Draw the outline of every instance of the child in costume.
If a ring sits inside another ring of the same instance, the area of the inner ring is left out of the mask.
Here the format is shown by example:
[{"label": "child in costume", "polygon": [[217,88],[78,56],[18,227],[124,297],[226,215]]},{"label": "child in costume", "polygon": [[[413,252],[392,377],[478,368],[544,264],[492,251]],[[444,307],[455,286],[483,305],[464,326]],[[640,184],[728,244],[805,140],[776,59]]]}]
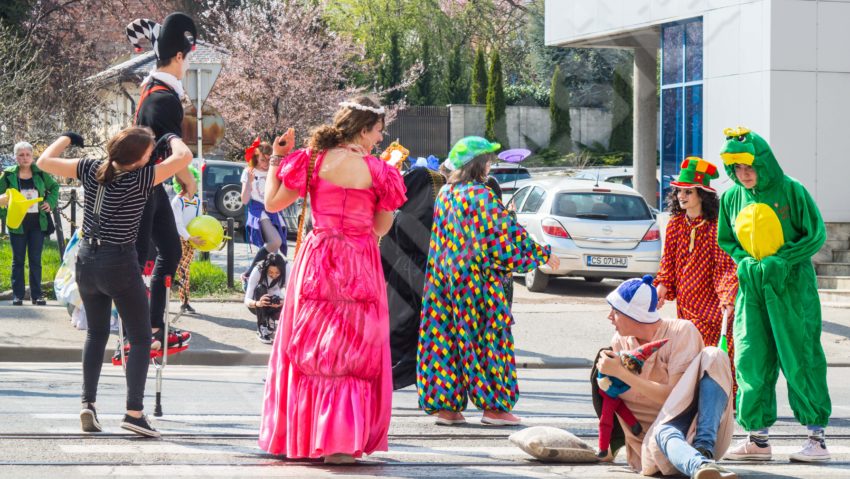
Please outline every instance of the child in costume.
[{"label": "child in costume", "polygon": [[261,142],[259,136],[245,151],[246,168],[243,170],[241,178],[242,185],[241,199],[246,208],[247,219],[245,225],[246,236],[249,242],[259,248],[248,270],[242,276],[246,279],[251,273],[251,268],[255,265],[261,263],[270,253],[280,253],[285,256],[287,252],[286,233],[286,227],[280,212],[271,212],[265,209],[265,187],[269,170],[269,157],[272,153],[272,146],[267,142]]},{"label": "child in costume", "polygon": [[188,166],[192,158],[191,152],[176,135],[163,137],[174,152],[157,166],[148,164],[148,158],[154,147],[154,136],[149,128],[131,127],[121,131],[106,144],[108,158],[102,161],[85,158],[68,159],[60,157],[69,144],[82,147],[84,142],[78,134],[68,133],[59,138],[43,152],[37,163],[40,168],[48,173],[81,180],[85,191],[85,209],[82,229],[83,237],[76,262],[76,277],[79,290],[87,315],[88,327],[83,353],[83,391],[80,418],[83,432],[98,432],[102,430],[95,409],[97,390],[104,357],[104,351],[110,334],[111,306],[113,301],[121,317],[131,346],[126,366],[127,396],[126,413],[120,427],[146,437],[160,437],[159,432],[154,429],[143,414],[144,390],[150,357],[151,333],[147,299],[135,247],[142,211],[154,187]]},{"label": "child in costume", "polygon": [[[199,196],[195,193],[192,197],[176,175],[172,181],[174,190],[177,195],[172,199],[171,204],[175,219],[176,226],[181,239],[182,251],[181,259],[176,273],[179,278],[179,295],[182,313],[195,314],[196,312],[189,303],[190,279],[190,265],[194,257],[195,247],[203,244],[203,240],[196,236],[191,236],[186,228],[190,221],[201,214],[201,208]],[[197,180],[200,176],[196,168],[190,166],[190,170]]]},{"label": "child in costume", "polygon": [[[597,373],[597,382],[599,386],[599,391],[603,401],[599,425],[599,451],[597,455],[600,459],[610,461],[614,459],[609,450],[611,435],[614,425],[614,417],[615,413],[628,425],[632,433],[636,436],[641,434],[642,427],[630,410],[618,396],[631,388],[619,378]],[[640,375],[645,361],[656,351],[669,341],[669,337],[660,340],[651,342],[634,349],[617,353],[620,360],[624,367],[633,374]]]},{"label": "child in costume", "polygon": [[824,430],[832,411],[826,376],[826,361],[820,339],[822,322],[815,270],[811,259],[826,241],[826,230],[818,208],[810,194],[800,182],[785,175],[767,142],[759,135],[745,128],[725,129],[726,141],[721,151],[726,170],[737,185],[723,193],[718,223],[718,243],[737,263],[739,286],[734,327],[736,378],[738,386],[737,421],[750,435],[726,454],[727,458],[738,460],[770,460],[773,454],[768,441],[768,429],[776,420],[776,383],[780,368],[787,381],[789,403],[796,419],[808,429],[808,439],[800,451],[790,455],[792,461],[817,462],[831,459],[825,443]]},{"label": "child in costume", "polygon": [[[671,183],[672,189],[667,198],[668,207],[671,217],[666,229],[664,250],[655,282],[659,296],[658,307],[662,308],[666,300],[676,300],[677,318],[691,321],[701,333],[705,345],[718,346],[722,327],[722,319],[725,312],[729,322],[734,316],[734,306],[738,288],[735,262],[717,243],[717,222],[719,202],[716,192],[710,185],[710,181],[719,177],[717,167],[704,159],[696,157],[688,157],[681,163],[681,171],[677,180]],[[732,362],[734,350],[730,332],[727,336],[729,356]]]},{"label": "child in costume", "polygon": [[282,305],[283,298],[288,276],[288,264],[281,254],[272,253],[259,263],[253,267],[247,283],[244,303],[257,318],[257,333],[259,340],[265,344],[271,344]]},{"label": "child in costume", "polygon": [[[187,56],[194,50],[198,35],[193,19],[180,11],[167,16],[162,25],[147,19],[137,19],[127,25],[125,34],[137,53],[143,50],[140,43],[144,38],[150,41],[157,60],[155,69],[142,81],[140,97],[137,107],[134,124],[151,128],[157,141],[169,134],[182,137],[182,124],[184,113],[181,98],[185,96],[182,79],[188,66]],[[175,275],[182,255],[182,248],[167,193],[162,185],[157,185],[149,197],[142,216],[136,247],[139,263],[148,271],[146,264],[149,257],[149,246],[152,241],[157,251],[150,284],[150,320],[152,328],[152,344],[159,344],[163,342],[164,315],[166,306],[166,294],[165,277]],[[190,341],[190,333],[174,329],[169,329],[169,346],[181,344]],[[196,189],[195,180],[187,168],[176,173],[186,187],[193,195]],[[161,151],[154,151],[150,157],[149,164],[154,165],[167,156]]]},{"label": "child in costume", "polygon": [[511,413],[519,395],[516,374],[511,327],[513,320],[504,292],[501,280],[504,274],[513,271],[524,272],[545,263],[556,269],[560,262],[549,246],[535,243],[485,184],[488,163],[494,160],[500,145],[479,137],[466,137],[454,145],[447,160],[454,169],[438,197],[434,215],[428,259],[420,329],[417,382],[420,407],[428,413],[437,415],[436,424],[451,425],[466,423],[462,413],[469,399],[484,412],[482,423],[493,425],[517,425],[522,420]]}]

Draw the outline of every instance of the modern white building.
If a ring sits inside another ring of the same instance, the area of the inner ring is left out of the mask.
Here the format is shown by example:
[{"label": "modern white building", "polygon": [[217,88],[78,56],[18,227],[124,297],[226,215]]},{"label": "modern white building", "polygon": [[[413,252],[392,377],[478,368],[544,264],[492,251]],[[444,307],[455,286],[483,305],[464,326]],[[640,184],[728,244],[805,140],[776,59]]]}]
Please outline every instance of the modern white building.
[{"label": "modern white building", "polygon": [[635,50],[634,83],[635,184],[648,200],[655,199],[656,154],[660,154],[663,175],[676,175],[681,159],[692,154],[722,165],[718,152],[724,141],[723,128],[742,125],[766,137],[786,173],[802,181],[816,199],[826,222],[850,222],[850,68],[850,0],[545,0],[546,45],[567,47],[630,48]]}]

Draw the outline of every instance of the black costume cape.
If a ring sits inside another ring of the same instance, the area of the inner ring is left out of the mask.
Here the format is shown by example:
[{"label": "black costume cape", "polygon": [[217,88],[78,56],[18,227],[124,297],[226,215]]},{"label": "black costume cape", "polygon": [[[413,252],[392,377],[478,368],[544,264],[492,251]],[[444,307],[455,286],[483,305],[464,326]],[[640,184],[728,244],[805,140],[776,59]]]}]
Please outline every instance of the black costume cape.
[{"label": "black costume cape", "polygon": [[434,208],[437,194],[446,180],[441,175],[426,168],[415,168],[404,175],[404,182],[407,189],[407,200],[398,211],[390,231],[382,238],[380,246],[383,268],[387,284],[388,304],[390,323],[390,340],[393,369],[393,388],[398,389],[414,384],[416,379],[417,350],[421,309]]}]

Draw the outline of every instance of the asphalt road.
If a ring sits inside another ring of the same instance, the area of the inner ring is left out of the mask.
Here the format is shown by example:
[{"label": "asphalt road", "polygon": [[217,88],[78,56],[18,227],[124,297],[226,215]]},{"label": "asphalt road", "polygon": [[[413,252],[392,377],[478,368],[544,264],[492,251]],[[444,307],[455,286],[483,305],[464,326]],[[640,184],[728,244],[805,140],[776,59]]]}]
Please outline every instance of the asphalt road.
[{"label": "asphalt road", "polygon": [[[478,411],[468,411],[466,427],[438,427],[418,410],[414,388],[395,392],[389,451],[372,455],[353,466],[327,466],[317,461],[290,461],[263,453],[256,445],[264,375],[264,367],[179,366],[165,372],[163,405],[165,415],[154,422],[164,436],[159,440],[140,439],[118,428],[122,412],[125,384],[118,368],[105,368],[98,400],[99,415],[106,431],[96,435],[80,434],[78,420],[80,373],[78,364],[0,363],[0,477],[15,478],[134,476],[139,477],[458,477],[598,478],[639,477],[623,471],[624,455],[613,465],[556,465],[537,462],[510,443],[507,436],[519,428],[496,428],[480,425]],[[790,416],[784,390],[780,391],[779,421],[772,431],[775,460],[766,464],[728,463],[732,469],[748,477],[850,478],[850,385],[842,380],[850,370],[832,367],[829,378],[835,408],[828,441],[835,460],[827,465],[793,465],[786,457],[801,445],[803,431]],[[589,402],[588,370],[524,370],[519,370],[522,395],[515,412],[524,418],[524,426],[547,425],[568,429],[593,445],[597,421]],[[153,381],[148,382],[147,408],[152,410]]]}]

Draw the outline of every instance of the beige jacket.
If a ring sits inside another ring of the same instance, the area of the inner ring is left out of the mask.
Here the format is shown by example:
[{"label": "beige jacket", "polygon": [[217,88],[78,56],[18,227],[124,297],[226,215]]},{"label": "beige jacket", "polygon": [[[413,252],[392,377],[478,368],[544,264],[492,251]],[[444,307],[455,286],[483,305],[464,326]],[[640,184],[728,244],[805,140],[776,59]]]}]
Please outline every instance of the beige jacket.
[{"label": "beige jacket", "polygon": [[[653,475],[659,472],[665,475],[680,474],[667,459],[655,439],[657,428],[685,411],[695,399],[700,378],[706,373],[723,388],[729,398],[718,429],[714,453],[716,458],[722,458],[731,443],[734,427],[734,417],[732,411],[732,379],[731,366],[727,354],[715,347],[706,347],[691,363],[674,388],[661,410],[657,418],[645,435],[641,452],[641,474]],[[695,434],[696,417],[692,422],[686,436],[689,443],[693,442]]]}]

